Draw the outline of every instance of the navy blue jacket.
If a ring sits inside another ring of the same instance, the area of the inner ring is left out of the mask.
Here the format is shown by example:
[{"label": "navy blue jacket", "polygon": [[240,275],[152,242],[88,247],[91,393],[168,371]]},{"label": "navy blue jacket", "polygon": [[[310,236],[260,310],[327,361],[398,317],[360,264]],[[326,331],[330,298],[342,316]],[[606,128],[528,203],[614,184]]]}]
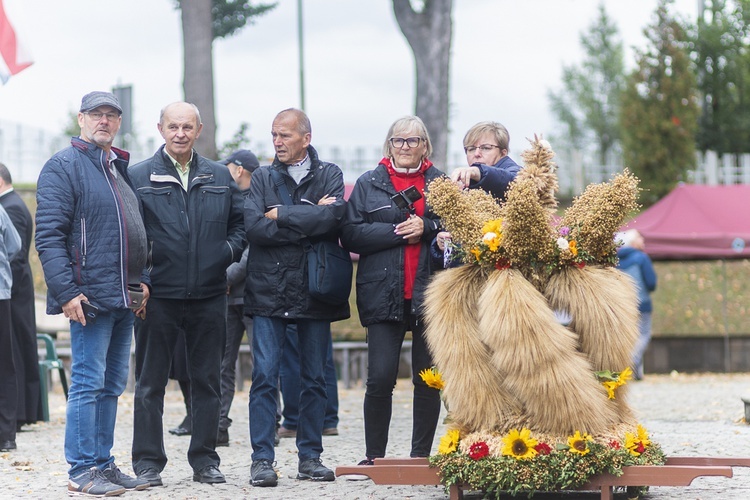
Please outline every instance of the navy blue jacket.
[{"label": "navy blue jacket", "polygon": [[504,156],[501,160],[491,166],[477,163],[472,165],[478,167],[480,171],[480,179],[478,182],[470,181],[469,189],[481,188],[488,192],[499,200],[504,201],[506,192],[510,183],[514,180],[521,168],[508,156]]},{"label": "navy blue jacket", "polygon": [[639,308],[640,312],[652,312],[652,302],[649,294],[656,289],[657,279],[651,260],[645,252],[632,247],[622,247],[617,250],[619,262],[617,267],[632,277],[638,286]]},{"label": "navy blue jacket", "polygon": [[[407,241],[394,233],[395,225],[406,220],[409,214],[408,210],[398,208],[391,198],[396,192],[386,168],[381,164],[375,169],[367,172],[358,179],[348,201],[345,221],[342,230],[342,243],[346,249],[359,254],[356,282],[357,305],[361,323],[365,327],[375,323],[390,321],[403,321],[407,313],[421,315],[425,291],[433,271],[429,250],[430,243],[440,230],[440,219],[427,204],[423,215],[424,229],[421,239],[421,250],[414,284],[410,311],[404,311],[404,255]],[[428,190],[431,181],[444,175],[440,170],[433,166],[425,170],[425,184]]]},{"label": "navy blue jacket", "polygon": [[226,269],[231,263],[240,259],[244,246],[244,233],[242,207],[242,195],[226,167],[193,153],[187,192],[183,189],[175,167],[162,146],[152,158],[130,167],[129,172],[142,206],[149,251],[148,264],[152,287],[151,296],[165,299],[201,299],[227,293]]},{"label": "navy blue jacket", "polygon": [[[82,293],[95,305],[104,310],[127,309],[127,243],[121,204],[110,176],[106,171],[106,153],[96,145],[72,137],[71,146],[57,153],[45,163],[37,183],[36,237],[35,241],[48,289],[47,314],[58,314],[63,311],[61,306]],[[112,148],[117,155],[114,165],[132,188],[126,170],[129,159],[127,152]],[[148,285],[148,278],[144,273],[140,280]]]}]

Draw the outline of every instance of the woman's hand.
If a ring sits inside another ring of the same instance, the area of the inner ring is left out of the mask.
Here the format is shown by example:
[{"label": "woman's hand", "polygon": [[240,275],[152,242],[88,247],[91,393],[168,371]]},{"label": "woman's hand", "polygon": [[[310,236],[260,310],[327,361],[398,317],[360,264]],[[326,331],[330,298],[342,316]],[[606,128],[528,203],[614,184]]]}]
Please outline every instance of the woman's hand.
[{"label": "woman's hand", "polygon": [[411,215],[408,219],[400,224],[396,225],[394,232],[407,240],[407,243],[412,244],[418,243],[424,231],[424,220],[420,217],[415,215]]},{"label": "woman's hand", "polygon": [[451,241],[451,233],[444,231],[440,231],[436,237],[437,245],[440,250],[444,252],[447,244]]},{"label": "woman's hand", "polygon": [[471,181],[478,182],[481,178],[481,173],[478,167],[472,166],[468,167],[464,167],[458,168],[453,171],[451,175],[451,179],[456,182],[460,184],[462,188],[467,188],[470,184]]}]

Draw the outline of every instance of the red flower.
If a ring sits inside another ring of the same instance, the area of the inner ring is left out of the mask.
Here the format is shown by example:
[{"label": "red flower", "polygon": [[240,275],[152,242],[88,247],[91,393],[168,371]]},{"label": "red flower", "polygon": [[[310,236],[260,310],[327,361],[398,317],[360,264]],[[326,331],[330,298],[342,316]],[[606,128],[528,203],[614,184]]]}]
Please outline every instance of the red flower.
[{"label": "red flower", "polygon": [[489,455],[489,448],[487,444],[483,442],[478,442],[473,444],[470,448],[469,453],[470,458],[474,460],[478,460],[485,457]]},{"label": "red flower", "polygon": [[543,442],[540,442],[534,447],[537,452],[541,455],[549,455],[552,451],[551,447],[547,444]]},{"label": "red flower", "polygon": [[674,125],[679,127],[681,124],[681,123],[680,119],[676,116],[672,116],[671,120]]},{"label": "red flower", "polygon": [[573,264],[576,268],[581,269],[583,269],[585,266],[586,265],[585,262],[578,262]]},{"label": "red flower", "polygon": [[510,268],[510,262],[506,259],[501,259],[495,264],[495,268],[499,270],[502,270]]},{"label": "red flower", "polygon": [[642,441],[639,441],[637,446],[636,449],[637,452],[642,454],[645,450],[646,449]]},{"label": "red flower", "polygon": [[621,444],[616,440],[615,441],[614,439],[609,442],[609,446],[614,449],[619,449],[621,448]]}]

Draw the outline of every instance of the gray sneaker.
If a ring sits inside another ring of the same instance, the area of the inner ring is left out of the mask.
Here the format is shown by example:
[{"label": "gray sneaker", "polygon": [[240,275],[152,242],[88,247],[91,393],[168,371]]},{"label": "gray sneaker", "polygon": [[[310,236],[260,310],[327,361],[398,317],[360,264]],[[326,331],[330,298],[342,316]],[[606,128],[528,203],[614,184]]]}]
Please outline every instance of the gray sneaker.
[{"label": "gray sneaker", "polygon": [[251,477],[250,484],[254,486],[265,487],[273,487],[277,486],[278,476],[273,467],[273,464],[270,460],[264,459],[253,461],[251,468]]},{"label": "gray sneaker", "polygon": [[320,458],[310,458],[299,463],[297,479],[319,481],[335,481],[335,475],[333,471],[323,465]]},{"label": "gray sneaker", "polygon": [[76,476],[69,478],[67,496],[84,496],[101,497],[118,496],[126,492],[125,487],[111,483],[97,467],[93,467]]},{"label": "gray sneaker", "polygon": [[150,487],[149,481],[139,478],[134,478],[121,472],[121,471],[114,463],[110,463],[102,472],[107,479],[112,483],[123,487],[128,490],[133,490],[140,491]]}]

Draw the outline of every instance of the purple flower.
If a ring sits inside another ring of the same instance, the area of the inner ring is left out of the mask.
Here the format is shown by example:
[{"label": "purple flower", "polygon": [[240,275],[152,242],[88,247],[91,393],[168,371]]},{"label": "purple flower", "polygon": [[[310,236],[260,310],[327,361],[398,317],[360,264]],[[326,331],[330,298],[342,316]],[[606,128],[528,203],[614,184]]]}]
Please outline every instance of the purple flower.
[{"label": "purple flower", "polygon": [[568,236],[570,232],[570,228],[567,226],[563,226],[559,228],[559,234],[564,237]]}]

